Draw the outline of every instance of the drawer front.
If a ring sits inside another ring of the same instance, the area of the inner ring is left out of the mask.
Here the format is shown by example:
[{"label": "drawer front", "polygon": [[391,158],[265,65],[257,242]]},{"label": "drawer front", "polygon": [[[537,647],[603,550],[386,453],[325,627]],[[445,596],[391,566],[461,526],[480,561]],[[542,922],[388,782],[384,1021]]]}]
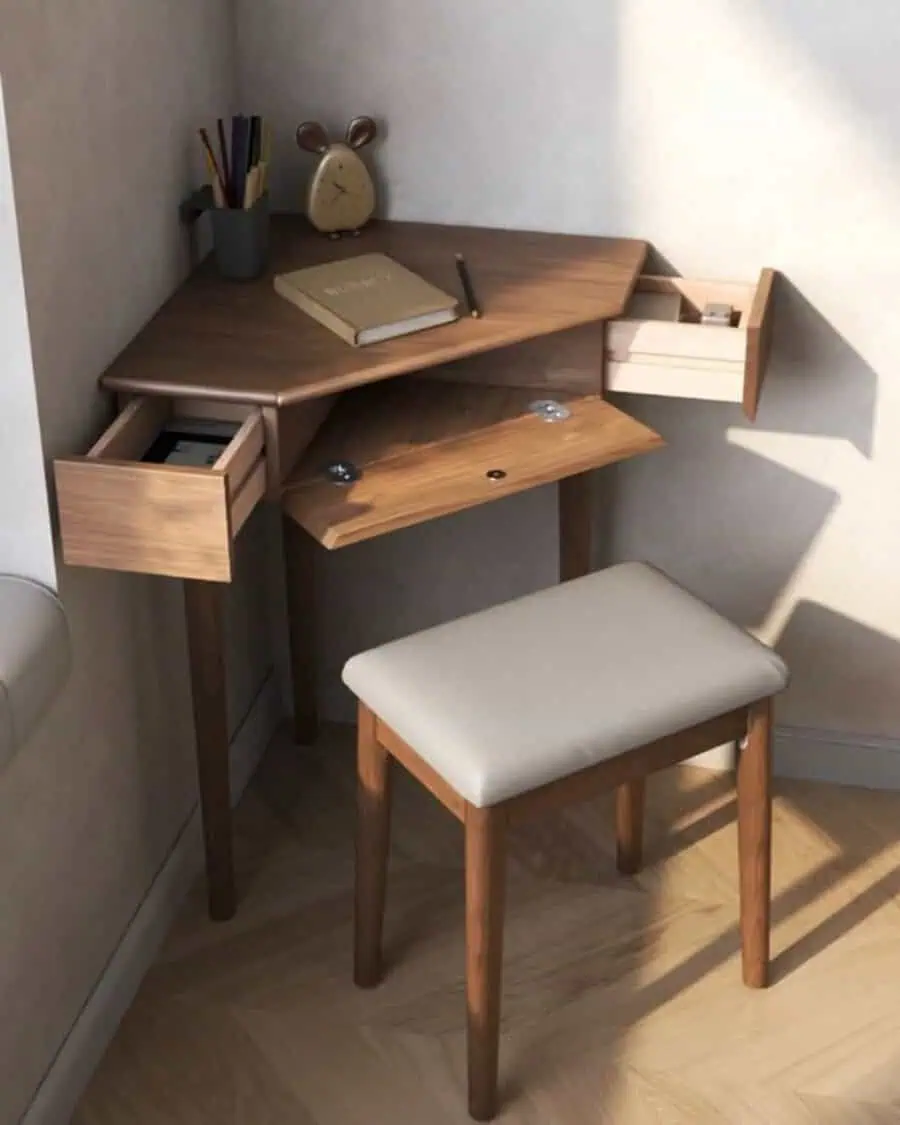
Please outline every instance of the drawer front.
[{"label": "drawer front", "polygon": [[607,390],[617,392],[735,403],[743,401],[745,376],[743,365],[728,367],[721,364],[673,357],[654,362],[654,357],[619,361],[609,358],[607,368]]},{"label": "drawer front", "polygon": [[[285,487],[283,498],[285,511],[328,549],[341,547],[649,451],[663,444],[659,435],[595,395],[556,395],[570,413],[564,421],[548,423],[529,410],[536,394],[529,390],[454,385],[411,378],[393,380],[343,395]],[[356,482],[345,486],[328,480],[326,468],[337,461],[351,462],[362,474]]]},{"label": "drawer front", "polygon": [[231,539],[225,478],[220,475],[203,475],[178,468],[95,462],[85,458],[57,462],[55,468],[64,558],[67,564],[188,578],[229,581],[231,576]]},{"label": "drawer front", "polygon": [[[748,418],[755,419],[769,356],[775,271],[764,269],[755,285],[645,276],[638,279],[635,292],[624,317],[610,323],[607,338],[607,389],[612,391],[741,403]],[[700,324],[700,313],[707,302],[731,305],[735,315],[730,327]]]},{"label": "drawer front", "polygon": [[86,456],[59,460],[54,465],[64,560],[69,564],[210,581],[231,581],[234,538],[265,494],[264,424],[258,410],[249,409],[232,438],[211,469],[145,462],[140,459],[171,414],[171,405],[163,400],[134,399]]}]

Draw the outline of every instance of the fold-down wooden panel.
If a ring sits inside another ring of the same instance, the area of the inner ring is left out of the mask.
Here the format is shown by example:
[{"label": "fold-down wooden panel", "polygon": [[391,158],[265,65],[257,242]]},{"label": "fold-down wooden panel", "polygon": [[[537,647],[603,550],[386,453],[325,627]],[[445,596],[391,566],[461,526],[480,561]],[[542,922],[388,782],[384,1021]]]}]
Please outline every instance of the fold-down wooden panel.
[{"label": "fold-down wooden panel", "polygon": [[[282,502],[286,512],[327,548],[337,548],[652,450],[663,443],[655,432],[595,395],[558,394],[555,398],[572,412],[565,421],[548,423],[530,411],[535,391],[424,382],[416,379],[397,379],[344,394],[286,484]],[[362,472],[361,478],[351,485],[334,484],[326,474],[328,464],[349,460]]]}]

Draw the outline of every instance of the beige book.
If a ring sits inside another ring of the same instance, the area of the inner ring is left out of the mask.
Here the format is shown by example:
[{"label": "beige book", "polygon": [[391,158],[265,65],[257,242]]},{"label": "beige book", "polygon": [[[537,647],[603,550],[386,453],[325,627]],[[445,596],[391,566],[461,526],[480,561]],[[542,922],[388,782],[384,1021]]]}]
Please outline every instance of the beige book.
[{"label": "beige book", "polygon": [[459,318],[458,301],[384,254],[368,254],[277,275],[274,280],[275,291],[356,347],[375,343],[455,321]]}]

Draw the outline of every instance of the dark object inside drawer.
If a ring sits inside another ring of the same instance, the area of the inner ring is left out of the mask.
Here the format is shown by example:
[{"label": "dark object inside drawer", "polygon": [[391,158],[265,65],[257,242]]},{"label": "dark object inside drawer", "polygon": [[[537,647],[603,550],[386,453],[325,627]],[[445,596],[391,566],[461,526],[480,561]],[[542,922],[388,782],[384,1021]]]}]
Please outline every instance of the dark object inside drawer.
[{"label": "dark object inside drawer", "polygon": [[197,467],[212,467],[222,454],[237,431],[237,425],[232,423],[193,421],[187,420],[167,425],[154,440],[142,457],[142,462]]}]

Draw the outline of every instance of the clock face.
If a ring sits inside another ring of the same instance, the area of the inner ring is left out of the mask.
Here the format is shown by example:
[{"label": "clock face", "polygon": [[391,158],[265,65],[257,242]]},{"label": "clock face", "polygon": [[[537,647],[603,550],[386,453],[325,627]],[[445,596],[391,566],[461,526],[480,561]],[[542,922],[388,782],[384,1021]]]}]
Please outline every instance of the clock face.
[{"label": "clock face", "polygon": [[374,212],[375,198],[374,187],[368,171],[360,158],[350,148],[336,144],[322,159],[310,185],[307,208],[310,221],[319,229],[326,232],[354,230],[365,224]]}]

